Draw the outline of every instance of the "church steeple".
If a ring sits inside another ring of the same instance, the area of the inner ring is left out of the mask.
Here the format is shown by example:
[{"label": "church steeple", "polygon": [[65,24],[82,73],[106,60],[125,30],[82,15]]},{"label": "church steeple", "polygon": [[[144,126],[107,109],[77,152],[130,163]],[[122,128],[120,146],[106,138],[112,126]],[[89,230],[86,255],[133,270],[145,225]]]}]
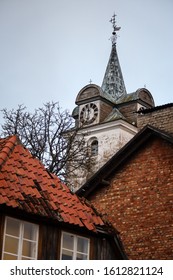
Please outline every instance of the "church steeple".
[{"label": "church steeple", "polygon": [[116,46],[117,36],[116,31],[120,31],[120,27],[117,27],[116,24],[115,17],[116,15],[114,14],[110,21],[111,22],[113,26],[113,30],[111,39],[112,43],[112,48],[110,56],[106,70],[102,84],[102,89],[104,93],[106,99],[108,99],[115,103],[118,99],[123,97],[127,94],[121,69],[117,53]]},{"label": "church steeple", "polygon": [[[96,172],[121,148],[135,135],[138,130],[137,126],[138,116],[137,112],[141,108],[151,108],[154,104],[151,94],[145,89],[140,89],[127,95],[116,49],[117,32],[121,28],[116,26],[115,15],[110,19],[113,26],[113,30],[111,39],[112,43],[112,49],[103,81],[102,86],[90,83],[82,88],[79,92],[76,98],[76,104],[77,106],[73,111],[72,115],[75,120],[75,126],[76,136],[78,140],[84,142],[87,149],[87,154],[84,160],[85,164],[81,166],[81,168],[76,169],[71,177],[68,175],[68,181],[77,189],[88,180],[90,176]],[[69,136],[71,136],[72,130],[69,131]],[[80,153],[79,160],[83,159],[82,158]],[[74,149],[76,149],[75,145],[76,141],[74,144]]]}]

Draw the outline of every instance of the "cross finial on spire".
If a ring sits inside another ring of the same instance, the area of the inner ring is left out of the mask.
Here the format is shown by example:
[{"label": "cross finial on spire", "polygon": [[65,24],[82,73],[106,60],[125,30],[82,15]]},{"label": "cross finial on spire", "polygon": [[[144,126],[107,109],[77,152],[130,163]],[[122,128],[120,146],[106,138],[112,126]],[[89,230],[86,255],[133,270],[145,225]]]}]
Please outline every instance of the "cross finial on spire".
[{"label": "cross finial on spire", "polygon": [[111,37],[112,43],[112,47],[110,57],[107,66],[105,74],[103,80],[101,88],[102,88],[105,98],[115,103],[116,103],[118,99],[123,98],[127,94],[121,69],[117,53],[116,46],[116,37],[117,39],[116,31],[120,30],[120,27],[117,27],[116,23],[115,18],[116,15],[114,14],[111,19],[110,22],[111,22],[113,26],[112,39]]},{"label": "cross finial on spire", "polygon": [[116,18],[115,12],[110,21],[112,24],[113,28],[112,37],[111,38],[112,44],[116,44],[117,36],[116,31],[118,31],[122,28],[121,27],[117,27],[116,24],[115,16]]}]

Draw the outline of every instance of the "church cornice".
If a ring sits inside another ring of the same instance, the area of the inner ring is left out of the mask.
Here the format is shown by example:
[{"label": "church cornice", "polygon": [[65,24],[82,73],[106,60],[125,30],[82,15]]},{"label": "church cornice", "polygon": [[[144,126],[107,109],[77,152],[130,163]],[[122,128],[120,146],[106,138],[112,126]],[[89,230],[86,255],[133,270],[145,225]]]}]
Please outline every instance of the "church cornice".
[{"label": "church cornice", "polygon": [[85,126],[80,128],[78,132],[84,135],[91,134],[94,132],[94,133],[98,133],[100,131],[106,131],[106,129],[111,130],[112,128],[112,130],[116,128],[124,128],[124,130],[129,131],[133,131],[135,135],[137,131],[137,127],[135,126],[123,119],[115,119],[117,120],[106,121],[98,124],[88,125],[86,128]]}]

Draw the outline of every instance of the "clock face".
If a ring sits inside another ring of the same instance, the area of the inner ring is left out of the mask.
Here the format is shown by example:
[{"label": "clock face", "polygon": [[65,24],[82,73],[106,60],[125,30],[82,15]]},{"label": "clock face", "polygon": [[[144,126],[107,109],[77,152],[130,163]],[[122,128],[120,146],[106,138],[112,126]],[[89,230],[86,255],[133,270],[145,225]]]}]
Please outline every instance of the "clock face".
[{"label": "clock face", "polygon": [[98,109],[96,105],[97,104],[92,103],[88,103],[90,104],[87,104],[83,107],[81,111],[80,118],[81,122],[85,124],[89,124],[93,122],[97,117],[98,113]]}]

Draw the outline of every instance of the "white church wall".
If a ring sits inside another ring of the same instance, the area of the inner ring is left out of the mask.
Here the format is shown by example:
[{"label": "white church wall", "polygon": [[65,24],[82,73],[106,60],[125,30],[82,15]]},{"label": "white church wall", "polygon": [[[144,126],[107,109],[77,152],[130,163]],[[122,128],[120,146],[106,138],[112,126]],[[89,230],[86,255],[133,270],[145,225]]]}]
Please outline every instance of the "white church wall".
[{"label": "white church wall", "polygon": [[101,167],[121,148],[137,133],[137,128],[134,126],[122,120],[113,121],[108,123],[103,123],[98,126],[91,126],[80,131],[84,136],[86,143],[90,145],[93,139],[97,139],[98,143],[98,154],[93,157],[93,162],[91,162],[90,170],[84,170],[80,169],[76,170],[76,174],[73,179],[74,183],[74,190],[76,190],[83,185],[86,181],[90,177]]}]

